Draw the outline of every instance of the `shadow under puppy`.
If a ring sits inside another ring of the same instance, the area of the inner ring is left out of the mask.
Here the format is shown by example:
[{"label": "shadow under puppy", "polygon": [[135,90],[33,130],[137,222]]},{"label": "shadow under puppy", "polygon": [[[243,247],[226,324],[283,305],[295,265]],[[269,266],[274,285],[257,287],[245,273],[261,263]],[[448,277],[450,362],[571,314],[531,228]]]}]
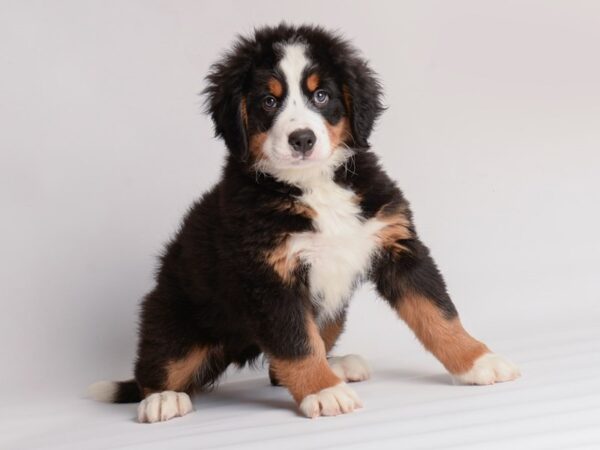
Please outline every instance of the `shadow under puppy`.
[{"label": "shadow under puppy", "polygon": [[355,355],[327,359],[328,354],[343,330],[348,302],[357,284],[368,280],[453,376],[465,383],[486,384],[514,379],[520,374],[513,364],[495,354],[464,330],[439,272],[426,246],[418,239],[407,200],[379,165],[367,142],[375,121],[382,111],[380,85],[367,63],[346,40],[319,27],[282,25],[259,29],[250,37],[240,37],[229,52],[212,67],[204,93],[217,136],[223,138],[229,151],[220,182],[192,206],[175,238],[166,247],[156,279],[156,286],[143,301],[134,381],[100,382],[90,388],[95,399],[113,402],[140,402],[138,413],[140,422],[157,422],[188,414],[192,409],[189,394],[214,383],[230,364],[244,365],[264,353],[269,362],[272,381],[287,387],[303,414],[309,417],[347,413],[361,406],[358,395],[345,383],[367,379],[370,372],[363,358]]}]

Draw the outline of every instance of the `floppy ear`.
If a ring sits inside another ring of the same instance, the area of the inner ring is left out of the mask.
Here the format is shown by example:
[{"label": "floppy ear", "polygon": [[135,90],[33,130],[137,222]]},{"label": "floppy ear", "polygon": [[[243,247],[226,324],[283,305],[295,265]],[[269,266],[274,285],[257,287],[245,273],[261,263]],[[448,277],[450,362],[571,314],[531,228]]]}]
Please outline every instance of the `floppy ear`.
[{"label": "floppy ear", "polygon": [[343,91],[344,103],[349,114],[353,139],[354,139],[353,146],[358,149],[365,148],[369,148],[368,140],[376,120],[384,110],[382,103],[382,90],[381,85],[372,69],[368,66],[367,62],[356,56],[352,56],[345,64]]},{"label": "floppy ear", "polygon": [[209,74],[206,78],[208,85],[202,92],[205,97],[206,112],[210,114],[214,124],[215,136],[222,137],[231,153],[244,162],[248,159],[247,117],[246,102],[244,95],[244,87],[251,68],[252,58],[247,47],[241,42],[234,50],[212,66]]}]

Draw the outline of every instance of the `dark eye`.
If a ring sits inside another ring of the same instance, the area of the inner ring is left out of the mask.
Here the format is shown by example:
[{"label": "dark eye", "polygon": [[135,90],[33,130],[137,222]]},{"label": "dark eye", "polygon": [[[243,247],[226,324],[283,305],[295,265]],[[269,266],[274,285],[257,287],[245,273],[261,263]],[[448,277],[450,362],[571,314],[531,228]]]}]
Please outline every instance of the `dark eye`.
[{"label": "dark eye", "polygon": [[272,111],[273,110],[277,107],[278,103],[277,99],[273,96],[269,95],[263,99],[263,108],[268,111]]},{"label": "dark eye", "polygon": [[326,90],[320,89],[313,94],[313,99],[314,103],[320,106],[325,105],[329,100],[329,95]]}]

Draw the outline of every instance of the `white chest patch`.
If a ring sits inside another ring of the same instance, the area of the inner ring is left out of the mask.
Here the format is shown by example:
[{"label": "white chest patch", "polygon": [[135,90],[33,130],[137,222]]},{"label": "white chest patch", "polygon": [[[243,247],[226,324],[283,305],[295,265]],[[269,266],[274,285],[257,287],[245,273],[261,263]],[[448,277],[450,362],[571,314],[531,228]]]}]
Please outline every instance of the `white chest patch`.
[{"label": "white chest patch", "polygon": [[364,275],[377,248],[377,233],[386,225],[378,219],[361,220],[360,208],[356,201],[354,192],[338,185],[330,179],[325,179],[301,196],[301,201],[312,208],[317,213],[313,221],[316,231],[299,233],[291,236],[289,249],[290,253],[296,255],[309,266],[308,279],[313,300],[319,308],[319,322],[334,317],[349,298],[357,281]]}]

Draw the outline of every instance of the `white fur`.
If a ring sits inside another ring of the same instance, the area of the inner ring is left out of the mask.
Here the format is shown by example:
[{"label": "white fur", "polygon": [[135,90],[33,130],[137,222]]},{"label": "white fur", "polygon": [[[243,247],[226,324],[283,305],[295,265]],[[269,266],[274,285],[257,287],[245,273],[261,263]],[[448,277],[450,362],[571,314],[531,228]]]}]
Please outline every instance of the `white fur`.
[{"label": "white fur", "polygon": [[[283,168],[291,168],[301,166],[320,165],[331,156],[332,152],[329,135],[322,116],[309,105],[309,100],[305,95],[302,89],[303,78],[306,68],[310,65],[310,61],[306,55],[306,45],[299,43],[292,43],[281,46],[281,50],[283,55],[278,67],[285,78],[287,90],[287,95],[263,145],[263,152],[266,157],[260,164],[261,169],[271,173]],[[315,133],[316,139],[312,153],[304,160],[293,152],[288,140],[290,133],[296,130],[309,128]]]},{"label": "white fur", "polygon": [[339,357],[329,357],[328,362],[331,369],[338,377],[347,382],[352,382],[363,381],[369,379],[371,374],[370,368],[366,361],[359,355],[350,354]]},{"label": "white fur", "polygon": [[349,298],[357,281],[364,275],[377,248],[376,233],[386,225],[377,219],[363,220],[360,215],[361,211],[356,201],[354,192],[338,185],[330,177],[322,177],[314,180],[310,188],[306,189],[300,200],[317,212],[313,222],[316,231],[298,233],[291,236],[289,248],[289,256],[298,255],[309,267],[309,283],[314,302],[319,308],[318,321],[334,318]]},{"label": "white fur", "polygon": [[192,404],[189,396],[185,393],[170,391],[166,391],[159,393],[155,393],[150,395],[140,402],[138,409],[138,419],[140,423],[153,423],[161,421],[166,421],[175,417],[180,417],[185,415],[193,410]]},{"label": "white fur", "polygon": [[339,385],[324,389],[315,394],[309,395],[302,400],[299,406],[302,413],[309,418],[314,418],[320,416],[333,416],[354,411],[356,409],[362,407],[362,403],[357,395],[349,386],[344,383],[337,384]]},{"label": "white fur", "polygon": [[[317,232],[297,233],[290,238],[289,257],[298,256],[309,265],[309,280],[313,299],[320,309],[319,320],[334,317],[349,298],[356,283],[364,274],[377,247],[376,233],[385,225],[376,219],[365,221],[361,218],[361,211],[353,192],[336,184],[333,180],[334,171],[347,162],[352,155],[352,151],[345,148],[332,149],[327,130],[322,116],[307,104],[308,100],[302,91],[303,75],[310,64],[304,43],[292,43],[282,46],[282,58],[278,66],[285,77],[288,94],[263,146],[264,158],[258,163],[257,169],[269,173],[279,180],[298,186],[304,191],[300,200],[316,212],[316,217],[313,222]],[[308,160],[294,160],[288,138],[290,132],[302,128],[311,128],[317,137],[313,152]]]},{"label": "white fur", "polygon": [[110,381],[99,381],[89,386],[87,392],[88,396],[97,401],[110,403],[114,401],[116,397],[118,387],[118,383]]},{"label": "white fur", "polygon": [[457,380],[465,384],[487,385],[516,379],[521,375],[518,367],[513,363],[498,354],[492,353],[487,353],[478,358],[471,369],[464,374],[454,375]]}]

